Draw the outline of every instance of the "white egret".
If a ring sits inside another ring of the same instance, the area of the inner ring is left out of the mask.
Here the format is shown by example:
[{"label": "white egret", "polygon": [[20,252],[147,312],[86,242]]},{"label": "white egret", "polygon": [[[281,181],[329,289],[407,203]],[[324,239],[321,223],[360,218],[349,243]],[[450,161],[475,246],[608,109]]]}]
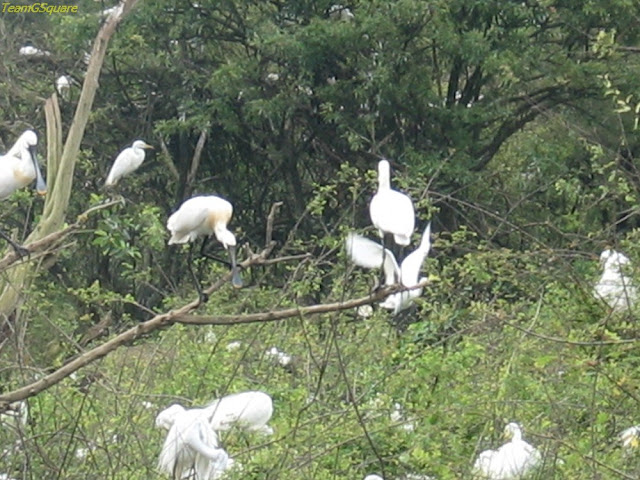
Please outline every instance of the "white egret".
[{"label": "white egret", "polygon": [[384,480],[383,477],[380,476],[376,474],[370,474],[365,477],[364,480]]},{"label": "white egret", "polygon": [[627,310],[632,307],[637,299],[637,289],[631,278],[624,274],[623,267],[630,264],[629,258],[623,254],[614,250],[606,249],[600,254],[600,264],[603,269],[603,273],[594,288],[594,296],[598,299],[604,300],[614,312],[619,312]]},{"label": "white egret", "polygon": [[224,449],[219,448],[217,435],[209,423],[210,412],[204,409],[186,409],[180,405],[174,404],[159,413],[156,419],[156,426],[168,430],[167,436],[163,445],[158,464],[159,469],[175,479],[190,478],[191,470],[195,471],[195,479],[200,480],[216,480],[233,465],[233,461]]},{"label": "white egret", "polygon": [[292,356],[280,350],[275,346],[265,351],[265,356],[275,360],[280,366],[285,367],[289,366],[292,361]]},{"label": "white egret", "polygon": [[[356,265],[369,269],[378,268],[383,265],[385,280],[385,285],[392,285],[399,282],[406,287],[413,287],[420,283],[426,281],[426,277],[418,278],[424,261],[431,247],[430,232],[431,222],[425,229],[419,247],[405,258],[399,268],[393,253],[379,244],[354,233],[349,233],[346,240],[346,246],[347,254]],[[422,288],[392,294],[380,304],[383,308],[391,310],[396,314],[410,306],[413,299],[419,297],[422,293]]]},{"label": "white egret", "polygon": [[626,429],[619,434],[618,438],[622,444],[623,448],[629,452],[637,448],[640,444],[640,425],[636,425]]},{"label": "white egret", "polygon": [[330,18],[336,20],[349,21],[353,21],[355,18],[355,16],[349,8],[338,4],[333,4],[328,10],[328,14]]},{"label": "white egret", "polygon": [[216,431],[225,431],[237,426],[245,430],[250,431],[260,432],[268,435],[273,434],[273,429],[267,425],[273,413],[273,402],[271,397],[266,393],[259,391],[247,391],[228,395],[213,401],[204,409],[209,417],[212,428]]},{"label": "white egret", "polygon": [[541,463],[541,455],[539,451],[522,439],[522,433],[519,424],[511,422],[505,427],[504,434],[510,441],[501,446],[496,450],[487,450],[480,453],[474,464],[474,470],[475,478],[490,480],[513,480],[520,479]]},{"label": "white egret", "polygon": [[116,185],[120,178],[134,171],[140,167],[145,158],[145,149],[153,149],[152,146],[141,140],[135,140],[130,148],[128,147],[121,151],[116,158],[110,170],[106,180],[105,185],[107,187]]},{"label": "white egret", "polygon": [[413,203],[408,196],[391,188],[390,183],[390,165],[388,161],[384,159],[378,163],[378,188],[377,192],[373,197],[370,203],[370,216],[373,224],[378,230],[384,244],[384,238],[385,234],[389,234],[393,235],[395,243],[404,246],[409,245],[415,224],[415,215]]},{"label": "white egret", "polygon": [[69,98],[69,92],[72,82],[71,76],[65,75],[60,75],[56,80],[55,84],[56,90],[61,97],[65,99],[65,100]]},{"label": "white egret", "polygon": [[43,50],[39,49],[35,47],[29,43],[27,43],[19,49],[19,55],[23,56],[32,57],[38,57],[51,56],[50,52]]},{"label": "white egret", "polygon": [[[236,239],[233,233],[227,229],[227,225],[231,218],[233,212],[233,208],[231,203],[215,195],[197,196],[184,202],[177,211],[170,216],[167,222],[167,227],[171,234],[168,244],[181,244],[195,241],[200,236],[205,236],[200,253],[204,254],[204,249],[208,235],[214,234],[228,252],[231,260],[232,280],[233,287],[242,288],[242,282],[236,260]],[[206,297],[203,292],[198,279],[193,271],[191,259],[192,252],[190,248],[188,261],[190,271],[195,283],[201,301],[205,301]]]},{"label": "white egret", "polygon": [[[41,172],[37,157],[37,144],[38,140],[37,135],[33,130],[25,130],[21,135],[13,146],[4,156],[0,156],[0,200],[6,198],[18,189],[26,186],[35,179],[37,192],[43,196],[46,192],[46,184]],[[14,249],[18,254],[23,255],[28,254],[28,251],[14,242],[7,235],[0,231],[0,237],[4,238]]]}]

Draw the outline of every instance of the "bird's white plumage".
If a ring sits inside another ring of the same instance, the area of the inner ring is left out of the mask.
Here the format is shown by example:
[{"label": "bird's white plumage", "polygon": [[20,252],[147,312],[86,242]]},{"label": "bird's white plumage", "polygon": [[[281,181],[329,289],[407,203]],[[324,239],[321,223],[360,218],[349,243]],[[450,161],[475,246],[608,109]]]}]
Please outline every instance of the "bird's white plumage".
[{"label": "bird's white plumage", "polygon": [[[426,280],[426,276],[419,278],[420,271],[431,247],[430,234],[430,222],[425,229],[419,247],[405,258],[399,268],[394,254],[387,249],[384,256],[382,246],[357,234],[351,233],[347,235],[346,244],[347,254],[356,265],[366,268],[379,268],[384,262],[385,284],[390,285],[400,282],[404,287],[413,287]],[[382,307],[391,310],[396,314],[410,306],[412,300],[422,295],[422,288],[392,294],[381,303]]]},{"label": "bird's white plumage", "polygon": [[228,430],[235,426],[250,431],[254,431],[269,434],[273,433],[272,428],[267,425],[273,413],[273,402],[271,397],[266,393],[259,391],[247,391],[228,395],[213,401],[205,408],[208,414],[212,428],[216,431],[223,431]]},{"label": "bird's white plumage", "polygon": [[37,48],[32,45],[23,45],[19,50],[19,55],[23,56],[32,57],[40,57],[51,56],[50,52],[43,50]]},{"label": "bird's white plumage", "polygon": [[391,188],[390,183],[390,166],[388,160],[381,160],[378,165],[378,189],[370,203],[370,215],[373,225],[378,229],[380,236],[384,238],[384,234],[393,234],[395,243],[405,246],[409,245],[411,236],[413,232],[415,224],[415,215],[413,203],[408,196]]},{"label": "bird's white plumage", "polygon": [[26,130],[18,139],[8,152],[4,156],[0,156],[0,200],[9,196],[18,189],[26,186],[36,179],[38,192],[44,194],[46,191],[46,185],[42,177],[37,160],[31,152],[37,145],[38,140],[35,132],[31,130]]},{"label": "bird's white plumage", "polygon": [[512,480],[521,479],[533,469],[540,464],[541,460],[540,452],[534,447],[522,439],[522,434],[520,426],[516,423],[511,422],[505,428],[505,435],[511,440],[495,450],[487,450],[480,453],[474,464],[474,474],[476,479],[493,480]]},{"label": "bird's white plumage", "polygon": [[60,75],[56,80],[55,84],[56,90],[60,96],[66,99],[68,96],[72,81],[71,77],[64,75]]},{"label": "bird's white plumage", "polygon": [[128,147],[121,151],[116,158],[110,170],[105,182],[105,186],[113,186],[124,176],[134,171],[140,167],[145,158],[145,149],[153,148],[145,142],[141,140],[137,140],[133,142],[132,147]]},{"label": "bird's white plumage", "polygon": [[623,268],[631,263],[628,257],[621,253],[611,249],[605,249],[600,256],[600,262],[603,272],[600,278],[594,288],[594,296],[598,299],[604,300],[614,312],[620,312],[632,308],[637,299],[637,289],[632,279],[624,273]]},{"label": "bird's white plumage", "polygon": [[618,438],[622,444],[623,448],[628,451],[638,448],[640,444],[640,425],[636,425],[626,429],[619,434]]},{"label": "bird's white plumage", "polygon": [[205,409],[186,409],[179,405],[175,404],[160,412],[156,419],[156,426],[167,429],[168,431],[159,459],[158,468],[173,478],[188,478],[193,470],[196,480],[216,480],[233,465],[233,461],[224,449],[219,448],[217,435],[209,423],[209,412]]},{"label": "bird's white plumage", "polygon": [[167,228],[172,233],[168,244],[180,244],[194,241],[199,236],[215,234],[217,239],[226,247],[236,245],[235,237],[226,227],[233,213],[233,208],[231,203],[215,195],[197,196],[184,202],[177,211],[170,216],[167,222]]},{"label": "bird's white plumage", "polygon": [[383,477],[380,476],[376,474],[369,474],[363,479],[366,480],[384,480]]},{"label": "bird's white plumage", "polygon": [[19,429],[27,425],[28,417],[28,405],[26,401],[18,401],[9,405],[9,409],[0,414],[0,425],[7,425],[15,429]]}]

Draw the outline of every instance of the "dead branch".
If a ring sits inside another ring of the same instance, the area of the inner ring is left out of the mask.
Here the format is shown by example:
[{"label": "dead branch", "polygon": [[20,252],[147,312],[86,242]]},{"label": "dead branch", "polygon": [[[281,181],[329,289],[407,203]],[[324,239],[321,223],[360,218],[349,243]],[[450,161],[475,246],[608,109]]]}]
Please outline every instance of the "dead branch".
[{"label": "dead branch", "polygon": [[[101,204],[90,208],[78,216],[74,223],[58,231],[52,233],[40,239],[24,245],[32,254],[43,253],[55,248],[70,235],[81,229],[88,219],[90,215],[97,211],[110,207],[119,203],[119,201],[112,201],[107,203]],[[22,258],[11,249],[0,261],[0,273],[21,259]],[[31,255],[26,261],[35,259]]]}]

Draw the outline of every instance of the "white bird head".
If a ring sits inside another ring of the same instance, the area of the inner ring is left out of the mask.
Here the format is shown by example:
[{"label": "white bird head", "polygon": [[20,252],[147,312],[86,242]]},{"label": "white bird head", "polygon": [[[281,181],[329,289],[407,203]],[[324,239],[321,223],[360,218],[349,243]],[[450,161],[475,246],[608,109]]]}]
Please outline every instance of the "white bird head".
[{"label": "white bird head", "polygon": [[132,145],[132,148],[137,149],[154,149],[154,147],[148,144],[142,140],[135,140]]},{"label": "white bird head", "polygon": [[235,235],[225,227],[217,228],[214,232],[216,237],[223,245],[225,249],[236,246],[236,239]]},{"label": "white bird head", "polygon": [[378,177],[379,189],[386,188],[390,188],[390,163],[385,159],[378,161]]},{"label": "white bird head", "polygon": [[511,422],[505,426],[504,433],[504,437],[508,440],[515,441],[519,441],[522,437],[522,433],[521,428],[519,424],[514,422]]},{"label": "white bird head", "polygon": [[182,405],[174,404],[159,413],[155,419],[155,423],[156,427],[161,428],[168,430],[172,427],[175,421],[176,416],[177,416],[185,411],[185,409]]}]

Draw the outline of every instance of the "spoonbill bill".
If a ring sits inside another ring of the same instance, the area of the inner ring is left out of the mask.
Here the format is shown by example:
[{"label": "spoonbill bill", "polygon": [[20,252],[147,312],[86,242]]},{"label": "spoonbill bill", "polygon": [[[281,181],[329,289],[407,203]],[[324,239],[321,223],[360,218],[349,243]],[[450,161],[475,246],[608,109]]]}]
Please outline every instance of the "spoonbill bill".
[{"label": "spoonbill bill", "polygon": [[[196,196],[185,201],[176,212],[171,215],[167,222],[167,227],[171,234],[168,244],[181,244],[193,242],[200,236],[205,236],[200,253],[204,254],[205,245],[208,237],[213,233],[230,255],[232,278],[232,285],[237,288],[242,288],[242,281],[236,259],[236,239],[234,235],[227,227],[233,212],[233,205],[226,200],[214,195]],[[188,262],[191,275],[196,285],[201,302],[207,300],[203,292],[200,283],[193,270],[192,263],[192,245],[189,254]]]},{"label": "spoonbill bill", "polygon": [[631,263],[628,257],[621,253],[611,249],[605,249],[600,256],[600,263],[603,273],[594,288],[594,296],[598,299],[604,300],[614,312],[621,312],[627,310],[632,307],[637,299],[637,289],[632,279],[623,273],[623,267]]},{"label": "spoonbill bill", "polygon": [[153,147],[142,140],[135,140],[130,148],[128,147],[121,151],[116,158],[110,170],[105,183],[106,187],[114,186],[122,177],[131,173],[140,167],[145,158],[145,149],[153,149]]},{"label": "spoonbill bill", "polygon": [[474,470],[475,478],[491,480],[513,480],[521,478],[541,463],[541,454],[537,449],[522,439],[522,432],[519,424],[512,422],[505,427],[504,434],[506,438],[510,440],[496,450],[487,450],[480,453],[474,464]]},{"label": "spoonbill bill", "polygon": [[233,461],[225,450],[219,447],[217,435],[209,423],[208,412],[203,408],[185,409],[182,405],[174,404],[158,414],[155,423],[157,427],[168,430],[167,436],[163,445],[158,464],[159,469],[175,479],[187,478],[191,471],[195,471],[195,478],[199,480],[213,480],[218,478],[233,465]]},{"label": "spoonbill bill", "polygon": [[[427,280],[426,276],[418,279],[423,263],[431,248],[431,223],[429,222],[425,229],[419,246],[403,260],[399,267],[393,253],[379,244],[357,234],[349,233],[346,239],[346,248],[347,254],[353,263],[361,267],[371,269],[382,267],[385,279],[385,285],[391,285],[399,283],[406,287],[413,287]],[[422,288],[395,293],[386,298],[380,305],[385,309],[392,310],[394,315],[409,307],[413,299],[419,297],[422,293]]]},{"label": "spoonbill bill", "polygon": [[[35,179],[37,192],[42,195],[46,194],[46,184],[41,172],[37,157],[37,144],[38,140],[37,135],[33,130],[25,130],[21,135],[13,146],[4,156],[0,156],[0,200],[5,199],[17,190],[28,185]],[[28,254],[28,250],[18,245],[5,234],[0,231],[0,237],[4,238],[14,249],[20,256]]]}]

